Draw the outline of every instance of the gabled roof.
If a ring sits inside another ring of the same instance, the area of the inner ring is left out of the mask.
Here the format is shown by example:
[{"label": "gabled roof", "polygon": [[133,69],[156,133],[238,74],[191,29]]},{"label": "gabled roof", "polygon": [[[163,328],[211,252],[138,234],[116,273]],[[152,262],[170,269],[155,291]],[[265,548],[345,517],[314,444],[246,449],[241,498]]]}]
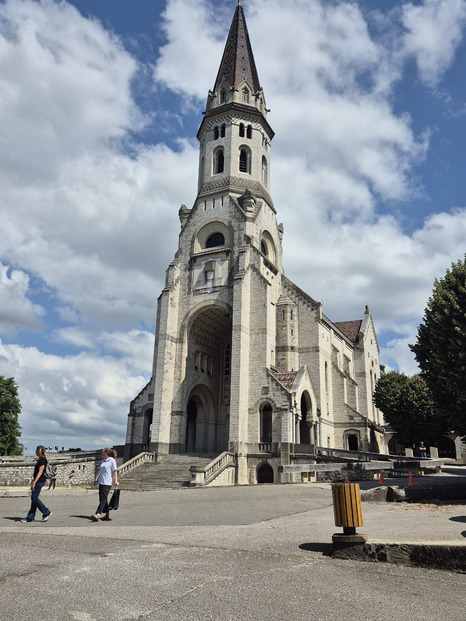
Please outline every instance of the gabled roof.
[{"label": "gabled roof", "polygon": [[213,91],[215,92],[223,81],[227,82],[229,86],[233,88],[237,87],[246,79],[255,93],[260,91],[261,89],[248,32],[243,10],[240,1],[238,3],[231,26]]},{"label": "gabled roof", "polygon": [[358,336],[361,330],[362,320],[355,320],[353,321],[337,322],[333,322],[333,325],[348,338],[351,342],[356,343],[358,340]]},{"label": "gabled roof", "polygon": [[281,373],[272,373],[272,374],[279,383],[285,388],[289,391],[291,388],[298,372],[296,371],[297,372]]}]

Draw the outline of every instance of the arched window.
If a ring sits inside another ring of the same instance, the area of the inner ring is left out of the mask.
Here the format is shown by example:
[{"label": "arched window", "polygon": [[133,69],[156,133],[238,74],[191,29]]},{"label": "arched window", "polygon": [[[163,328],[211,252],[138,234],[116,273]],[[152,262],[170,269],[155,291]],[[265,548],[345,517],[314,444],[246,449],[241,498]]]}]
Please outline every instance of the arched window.
[{"label": "arched window", "polygon": [[250,155],[250,151],[246,148],[244,147],[240,149],[239,158],[239,171],[241,172],[250,174],[251,170],[250,162],[251,158]]},{"label": "arched window", "polygon": [[214,154],[214,174],[216,174],[223,173],[224,169],[224,154],[223,149],[218,149]]},{"label": "arched window", "polygon": [[214,129],[214,138],[216,141],[219,137],[219,131],[218,126],[215,126]]},{"label": "arched window", "polygon": [[260,442],[267,443],[272,442],[272,408],[270,404],[265,404],[262,409],[260,415]]},{"label": "arched window", "polygon": [[226,128],[225,124],[222,124],[221,128],[221,132],[220,133],[221,137],[225,137]]},{"label": "arched window", "polygon": [[247,127],[247,138],[250,139],[252,138],[252,127],[253,126],[249,125]]},{"label": "arched window", "polygon": [[240,123],[239,128],[239,135],[240,137],[244,137],[245,133],[244,124],[242,123]]},{"label": "arched window", "polygon": [[275,245],[273,240],[270,234],[266,231],[264,231],[261,237],[261,242],[260,248],[261,252],[270,262],[275,263],[276,259]]},{"label": "arched window", "polygon": [[225,239],[223,234],[218,232],[213,234],[207,239],[206,246],[206,248],[211,248],[225,245]]},{"label": "arched window", "polygon": [[226,101],[226,93],[225,89],[222,89],[220,93],[220,103],[225,103]]},{"label": "arched window", "polygon": [[249,102],[249,92],[247,88],[245,86],[242,90],[242,102],[247,103]]}]

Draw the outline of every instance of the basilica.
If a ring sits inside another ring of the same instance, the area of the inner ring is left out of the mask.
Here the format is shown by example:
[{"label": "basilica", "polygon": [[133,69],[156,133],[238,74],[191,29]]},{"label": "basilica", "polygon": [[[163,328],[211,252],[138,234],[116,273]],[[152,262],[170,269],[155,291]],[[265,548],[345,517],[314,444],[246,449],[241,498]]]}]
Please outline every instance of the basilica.
[{"label": "basilica", "polygon": [[[386,452],[382,415],[372,403],[372,394],[381,370],[376,332],[368,306],[361,305],[360,319],[334,323],[323,313],[323,303],[297,287],[285,274],[282,247],[284,228],[277,220],[278,209],[270,193],[270,173],[274,132],[267,119],[267,105],[255,63],[241,1],[237,5],[213,88],[209,93],[197,137],[199,141],[198,192],[190,209],[183,204],[179,210],[181,228],[176,253],[166,272],[166,283],[158,299],[152,379],[131,403],[128,418],[125,461],[146,450],[161,456],[173,453],[208,456],[229,468],[218,467],[218,484],[252,484],[265,481],[281,482],[279,467],[313,459],[326,448]],[[312,263],[303,249],[302,261]]]}]

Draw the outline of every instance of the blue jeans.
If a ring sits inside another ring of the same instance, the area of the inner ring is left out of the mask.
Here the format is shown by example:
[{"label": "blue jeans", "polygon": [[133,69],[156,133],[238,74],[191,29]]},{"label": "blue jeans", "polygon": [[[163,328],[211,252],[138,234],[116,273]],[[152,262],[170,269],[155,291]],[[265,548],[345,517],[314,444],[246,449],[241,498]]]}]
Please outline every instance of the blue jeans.
[{"label": "blue jeans", "polygon": [[44,517],[50,514],[51,512],[42,502],[39,498],[40,493],[44,484],[39,482],[35,484],[34,489],[31,493],[31,506],[26,518],[27,521],[30,522],[35,520],[35,515],[37,508],[42,513]]}]

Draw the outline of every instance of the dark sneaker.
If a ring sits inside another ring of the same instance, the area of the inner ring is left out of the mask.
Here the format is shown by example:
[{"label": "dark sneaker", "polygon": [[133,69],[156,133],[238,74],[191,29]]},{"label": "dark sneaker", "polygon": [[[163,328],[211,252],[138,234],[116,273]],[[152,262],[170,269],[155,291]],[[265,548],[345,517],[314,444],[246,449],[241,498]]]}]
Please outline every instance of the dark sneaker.
[{"label": "dark sneaker", "polygon": [[50,516],[52,515],[52,510],[50,513],[44,516],[43,515],[42,522],[43,522],[47,521]]},{"label": "dark sneaker", "polygon": [[106,516],[102,518],[101,517],[101,521],[111,521],[111,518],[107,516]]}]

